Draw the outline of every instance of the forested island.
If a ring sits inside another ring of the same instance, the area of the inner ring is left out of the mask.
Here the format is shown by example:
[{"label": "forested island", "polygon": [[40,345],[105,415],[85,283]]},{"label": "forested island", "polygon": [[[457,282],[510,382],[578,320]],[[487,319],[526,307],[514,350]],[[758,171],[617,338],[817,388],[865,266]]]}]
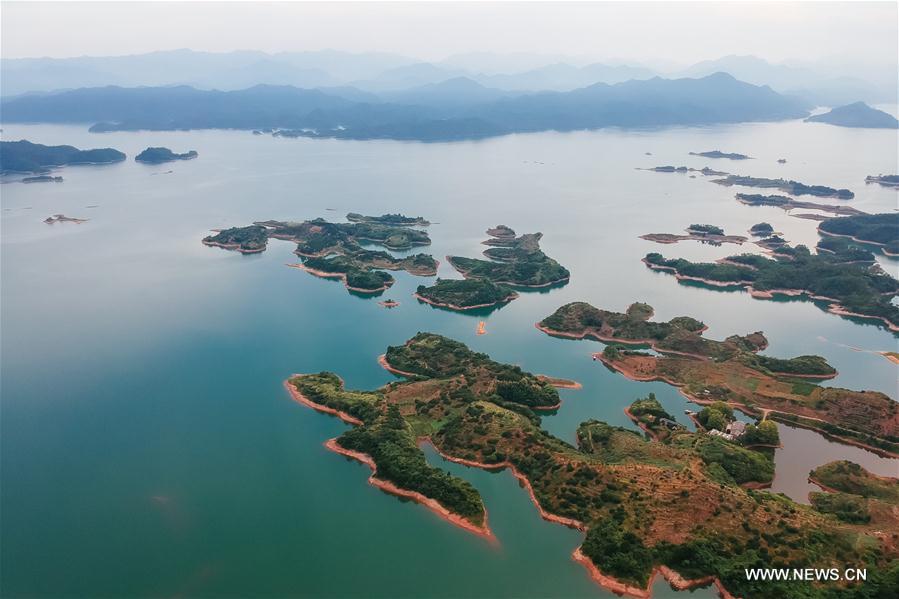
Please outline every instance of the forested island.
[{"label": "forested island", "polygon": [[[429,442],[448,460],[486,469],[509,468],[521,482],[544,519],[587,532],[583,544],[573,554],[597,582],[612,592],[645,595],[655,575],[659,573],[680,589],[716,583],[720,590],[740,596],[771,595],[788,598],[807,596],[808,590],[886,592],[893,582],[896,547],[877,535],[877,530],[896,528],[896,514],[878,513],[867,525],[848,528],[829,516],[778,495],[746,488],[771,476],[765,454],[707,434],[675,430],[663,441],[646,441],[638,433],[593,420],[578,426],[576,447],[542,430],[536,410],[557,407],[559,394],[543,380],[514,366],[499,364],[451,339],[421,332],[404,345],[388,348],[381,364],[407,380],[390,383],[375,391],[346,390],[340,377],[330,373],[295,375],[284,383],[297,402],[341,418],[354,427],[326,444],[329,449],[367,464],[373,471],[369,482],[388,492],[422,503],[452,523],[484,537],[492,536],[481,496],[470,483],[429,465],[418,443]],[[745,567],[826,567],[849,563],[870,568],[864,587],[841,583],[798,585],[787,582],[747,581]],[[630,406],[641,418],[656,408],[645,400]]]},{"label": "forested island", "polygon": [[677,167],[669,165],[659,166],[646,169],[639,169],[642,170],[647,170],[655,172],[670,173],[678,173],[697,172],[707,176],[727,176],[729,173],[721,171],[717,171],[707,167],[700,169],[690,167],[682,166]]},{"label": "forested island", "polygon": [[[447,261],[467,279],[485,279],[497,284],[528,288],[546,287],[566,283],[570,277],[570,272],[553,259],[544,254],[540,248],[539,243],[542,238],[542,233],[530,233],[517,236],[513,230],[502,224],[486,232],[492,237],[482,243],[491,247],[483,252],[490,260],[452,256],[447,256]],[[500,232],[495,236],[490,232]]]},{"label": "forested island", "polygon": [[814,492],[810,494],[810,500],[815,509],[826,514],[832,514],[837,520],[850,524],[867,524],[875,520],[880,520],[883,513],[895,513],[899,504],[899,479],[874,475],[859,465],[843,459],[823,465],[811,471],[809,475],[809,481],[822,488],[823,492]]},{"label": "forested island", "polygon": [[894,213],[868,214],[857,215],[843,218],[834,218],[825,220],[819,223],[818,230],[822,235],[844,237],[859,242],[880,246],[883,252],[888,255],[899,255],[899,213]]},{"label": "forested island", "polygon": [[895,129],[899,128],[899,120],[889,113],[875,109],[863,102],[856,102],[851,104],[834,108],[828,112],[806,118],[804,122],[820,122],[844,127],[859,128],[876,128]]},{"label": "forested island", "polygon": [[31,183],[54,182],[58,183],[63,182],[63,176],[37,175],[39,176],[23,177],[22,182],[27,184]]},{"label": "forested island", "polygon": [[297,243],[296,254],[301,257],[301,263],[290,265],[320,277],[341,279],[350,291],[369,294],[382,292],[395,283],[394,278],[383,270],[403,270],[418,276],[436,276],[438,263],[431,255],[421,253],[397,258],[386,252],[365,249],[360,242],[365,241],[379,244],[390,249],[407,249],[415,245],[426,245],[431,243],[427,233],[421,230],[373,223],[332,223],[320,218],[301,222],[261,221],[249,226],[226,229],[203,239],[204,244],[249,254],[265,251],[269,239],[274,238]]},{"label": "forested island", "polygon": [[498,306],[509,302],[517,298],[518,294],[507,286],[495,284],[485,279],[464,279],[460,280],[442,279],[437,279],[436,283],[431,287],[418,286],[415,296],[419,300],[429,304],[454,310],[468,310]]},{"label": "forested island", "polygon": [[367,216],[356,213],[348,213],[346,217],[348,221],[360,223],[371,223],[392,226],[418,226],[422,227],[429,226],[431,223],[422,217],[410,217],[400,214],[387,214],[379,216]]},{"label": "forested island", "polygon": [[114,149],[110,148],[83,150],[68,145],[52,146],[37,144],[24,140],[18,141],[0,141],[0,173],[44,173],[55,167],[70,165],[108,164],[122,161],[126,158],[125,154]]},{"label": "forested island", "polygon": [[168,148],[162,147],[148,147],[137,155],[134,159],[138,162],[153,164],[157,164],[179,160],[189,160],[197,158],[198,154],[195,150],[191,150],[185,153],[175,153]]},{"label": "forested island", "polygon": [[643,260],[649,268],[674,274],[680,280],[704,283],[712,288],[733,287],[744,287],[757,299],[772,299],[775,295],[800,296],[827,302],[826,310],[838,315],[872,319],[882,322],[892,331],[899,331],[899,308],[891,302],[899,292],[899,282],[876,266],[855,263],[854,252],[847,255],[836,253],[813,254],[803,245],[778,247],[773,258],[749,254],[735,255],[714,263],[697,263],[682,259],[667,259],[659,253],[648,253]]},{"label": "forested island", "polygon": [[899,188],[899,175],[880,175],[876,176],[867,176],[865,180],[868,183],[876,183],[886,187]]},{"label": "forested island", "polygon": [[766,222],[762,222],[754,225],[750,228],[750,233],[754,236],[766,237],[770,235],[774,232],[773,226]]},{"label": "forested island", "polygon": [[696,224],[692,224],[686,230],[687,235],[661,233],[645,234],[640,236],[640,238],[651,241],[664,244],[671,244],[687,240],[694,240],[713,245],[720,245],[724,243],[732,243],[740,245],[748,240],[745,236],[726,235],[723,229],[714,225]]},{"label": "forested island", "polygon": [[[593,356],[613,369],[637,381],[660,380],[676,386],[692,401],[705,405],[719,400],[756,418],[762,416],[817,430],[825,434],[893,456],[899,455],[899,405],[883,393],[820,387],[807,381],[822,380],[836,376],[836,371],[820,356],[809,355],[785,359],[759,354],[768,345],[764,335],[759,332],[744,336],[732,336],[720,342],[702,337],[704,325],[692,317],[679,317],[667,322],[650,321],[651,308],[644,304],[634,304],[624,313],[605,311],[582,302],[564,305],[537,325],[538,329],[555,336],[579,339],[592,338],[608,344],[604,351]],[[661,356],[622,347],[627,345],[648,347],[660,352]]]},{"label": "forested island", "polygon": [[690,152],[690,155],[699,156],[715,159],[746,160],[751,158],[750,156],[738,153],[726,153],[719,150],[712,150],[714,151],[696,152]]},{"label": "forested island", "polygon": [[711,182],[726,186],[740,186],[777,189],[785,193],[793,195],[810,195],[827,198],[850,199],[855,197],[854,193],[847,189],[839,189],[818,185],[808,185],[792,180],[763,178],[735,175],[729,175],[722,179],[715,180]]}]

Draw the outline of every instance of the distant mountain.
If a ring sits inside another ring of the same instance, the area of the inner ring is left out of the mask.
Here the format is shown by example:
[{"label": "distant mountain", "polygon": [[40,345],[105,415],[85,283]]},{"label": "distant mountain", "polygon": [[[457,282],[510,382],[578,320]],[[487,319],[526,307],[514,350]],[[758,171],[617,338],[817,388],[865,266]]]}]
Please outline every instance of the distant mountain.
[{"label": "distant mountain", "polygon": [[41,173],[48,171],[50,167],[62,166],[72,164],[103,164],[123,161],[127,156],[123,153],[111,148],[80,150],[72,146],[49,146],[32,143],[26,140],[0,142],[0,173],[21,172]]},{"label": "distant mountain", "polygon": [[826,113],[812,116],[805,119],[806,122],[820,122],[844,127],[859,128],[880,128],[895,129],[899,128],[899,121],[890,114],[873,108],[862,102],[856,102],[851,104],[835,108]]},{"label": "distant mountain", "polygon": [[634,79],[649,79],[657,74],[645,67],[613,66],[597,63],[579,67],[564,63],[557,63],[522,72],[510,74],[478,75],[472,77],[484,85],[506,90],[533,91],[569,91],[599,83],[612,84]]},{"label": "distant mountain", "polygon": [[403,104],[415,104],[450,109],[487,103],[516,95],[512,92],[486,87],[468,77],[458,77],[437,83],[427,84],[419,87],[398,91],[381,93],[380,97],[384,100]]},{"label": "distant mountain", "polygon": [[241,91],[203,91],[184,86],[147,88],[92,88],[52,94],[4,99],[0,105],[0,118],[6,122],[68,122],[97,123],[90,128],[95,132],[144,129],[157,130],[216,128],[289,130],[282,134],[363,139],[380,138],[439,140],[478,138],[510,132],[593,129],[604,127],[646,127],[722,123],[800,118],[809,114],[800,100],[778,94],[771,89],[741,82],[724,73],[696,79],[630,81],[614,85],[598,84],[568,92],[545,92],[507,97],[463,77],[397,94],[395,101],[359,102],[325,92],[284,86],[257,86]]},{"label": "distant mountain", "polygon": [[352,82],[353,86],[370,92],[387,92],[405,90],[425,85],[439,83],[450,79],[467,76],[467,71],[440,66],[430,63],[421,62],[389,69],[371,79]]}]

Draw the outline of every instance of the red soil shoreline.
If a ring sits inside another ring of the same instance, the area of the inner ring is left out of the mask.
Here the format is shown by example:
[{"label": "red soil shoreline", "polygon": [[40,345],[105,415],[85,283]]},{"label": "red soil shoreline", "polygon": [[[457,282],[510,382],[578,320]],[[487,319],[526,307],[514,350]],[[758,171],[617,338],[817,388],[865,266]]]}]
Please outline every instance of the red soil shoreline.
[{"label": "red soil shoreline", "polygon": [[353,287],[348,284],[346,273],[327,272],[313,269],[301,264],[286,264],[290,267],[299,269],[321,278],[334,279],[340,279],[348,290],[366,294],[376,294],[385,291],[391,287],[394,283],[385,284],[376,289],[368,289]]},{"label": "red soil shoreline", "polygon": [[304,396],[295,386],[290,383],[290,378],[303,375],[295,374],[283,382],[285,388],[294,400],[299,403],[320,412],[336,416],[346,423],[354,425],[363,425],[362,421],[349,414],[324,405],[313,402]]},{"label": "red soil shoreline", "polygon": [[[532,285],[516,283],[507,281],[492,281],[493,283],[498,284],[521,288],[544,288],[570,281],[570,274],[569,276],[553,281],[542,284],[536,284]],[[467,279],[471,278],[469,274],[470,271],[465,271],[454,263],[451,256],[446,256],[445,258],[450,265],[465,278]]]},{"label": "red soil shoreline", "polygon": [[515,292],[503,299],[496,302],[466,306],[461,306],[454,304],[439,302],[426,298],[417,293],[412,294],[415,298],[424,303],[435,306],[449,309],[459,311],[471,310],[481,308],[486,308],[506,304],[520,296]]},{"label": "red soil shoreline", "polygon": [[377,360],[379,364],[386,370],[394,374],[406,377],[417,377],[420,375],[413,373],[400,370],[395,368],[390,365],[386,358],[386,354],[381,354]]},{"label": "red soil shoreline", "polygon": [[410,499],[428,508],[438,516],[456,526],[489,540],[496,541],[496,537],[490,529],[487,522],[487,511],[484,507],[484,523],[481,527],[474,524],[462,517],[451,512],[437,501],[418,492],[401,488],[390,482],[376,478],[377,470],[377,465],[369,455],[344,448],[333,438],[325,442],[324,446],[334,452],[356,460],[370,467],[372,472],[368,479],[371,485],[393,495]]}]

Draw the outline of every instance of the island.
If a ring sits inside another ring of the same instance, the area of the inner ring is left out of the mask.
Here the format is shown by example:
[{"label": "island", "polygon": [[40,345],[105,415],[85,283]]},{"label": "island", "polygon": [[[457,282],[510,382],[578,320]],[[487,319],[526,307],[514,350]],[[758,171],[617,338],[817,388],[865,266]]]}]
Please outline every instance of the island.
[{"label": "island", "polygon": [[54,182],[58,183],[63,182],[63,177],[59,176],[39,175],[40,176],[23,177],[22,182],[27,184],[34,183],[50,182]]},{"label": "island", "polygon": [[899,128],[899,121],[892,115],[881,110],[875,109],[863,102],[856,102],[843,106],[834,108],[826,113],[811,116],[805,119],[805,122],[819,122],[843,127],[858,128],[874,128],[895,129]]},{"label": "island", "polygon": [[436,283],[431,287],[419,286],[414,296],[420,301],[439,307],[460,311],[501,306],[517,298],[518,294],[509,287],[502,285],[498,285],[486,279],[464,279],[460,280],[444,279],[437,279]]},{"label": "island", "polygon": [[889,213],[856,215],[843,218],[834,218],[821,221],[818,226],[818,231],[820,235],[842,237],[880,247],[884,254],[892,256],[899,255],[899,213],[893,212]]},{"label": "island", "polygon": [[[522,288],[535,288],[548,287],[567,283],[570,277],[570,272],[553,259],[544,254],[540,248],[539,243],[542,238],[542,233],[533,233],[516,236],[513,230],[502,225],[486,232],[492,237],[482,243],[491,247],[483,252],[489,260],[447,255],[447,260],[465,279],[485,279],[499,285],[505,285]],[[501,232],[499,236],[492,235],[490,231]]]},{"label": "island", "polygon": [[57,214],[47,217],[43,222],[47,224],[52,224],[64,222],[72,222],[78,224],[88,221],[90,219],[85,219],[70,217],[68,217],[62,214]]},{"label": "island", "polygon": [[422,217],[410,217],[400,214],[387,214],[379,216],[366,216],[356,213],[348,213],[346,217],[348,221],[359,223],[372,223],[393,226],[418,226],[425,227],[431,223]]},{"label": "island", "polygon": [[867,184],[876,183],[886,187],[890,187],[899,189],[899,175],[879,175],[877,176],[867,176],[865,180]]},{"label": "island", "polygon": [[674,166],[667,165],[665,166],[659,166],[646,169],[637,169],[640,170],[648,170],[653,172],[672,173],[676,172],[677,173],[698,172],[706,176],[727,176],[729,173],[721,171],[717,171],[707,167],[699,169],[683,166],[676,167]]},{"label": "island", "polygon": [[383,270],[404,270],[416,276],[435,276],[439,265],[431,255],[420,253],[398,258],[384,251],[366,249],[361,245],[362,241],[379,244],[390,249],[407,249],[415,245],[425,245],[431,243],[427,233],[420,230],[374,223],[332,223],[320,218],[304,222],[259,221],[250,226],[225,229],[203,239],[205,245],[251,254],[265,251],[269,239],[273,238],[297,243],[296,253],[302,262],[288,266],[301,269],[316,276],[341,280],[349,291],[364,294],[376,294],[384,291],[394,284],[394,278]]},{"label": "island", "polygon": [[742,160],[752,159],[751,157],[740,153],[727,153],[716,150],[711,151],[699,152],[690,152],[690,155],[701,156],[706,158],[719,159]]},{"label": "island", "polygon": [[773,188],[792,195],[810,195],[827,198],[850,199],[855,197],[853,192],[847,189],[839,189],[818,185],[807,185],[793,180],[763,178],[735,175],[729,175],[722,179],[711,180],[714,183],[725,186],[739,186],[763,188]]},{"label": "island", "polygon": [[[761,332],[715,341],[702,337],[704,326],[696,319],[684,316],[663,323],[649,320],[651,308],[644,304],[634,304],[624,313],[605,311],[583,302],[575,302],[563,306],[536,325],[538,329],[553,336],[577,339],[591,338],[608,344],[603,352],[594,354],[595,359],[633,380],[644,381],[659,380],[675,386],[691,401],[705,406],[718,400],[755,418],[764,417],[815,430],[848,443],[859,445],[888,456],[899,456],[899,405],[883,393],[817,386],[814,382],[834,377],[837,373],[821,356],[808,355],[785,359],[757,353],[767,347],[767,341]],[[662,355],[654,355],[625,346],[649,347]]]},{"label": "island", "polygon": [[179,160],[189,160],[197,158],[198,154],[195,150],[191,150],[185,153],[175,153],[168,148],[162,147],[148,147],[135,157],[135,161],[150,164],[157,164]]},{"label": "island", "polygon": [[774,231],[773,226],[766,222],[762,222],[754,225],[750,228],[750,234],[754,236],[762,237],[766,237],[771,235]]},{"label": "island", "polygon": [[[369,466],[369,483],[385,491],[421,504],[454,525],[487,539],[494,539],[483,500],[473,484],[428,463],[420,445],[429,443],[447,460],[487,470],[510,469],[545,520],[586,532],[583,543],[572,555],[602,587],[612,592],[647,597],[655,575],[662,575],[679,590],[715,584],[725,596],[803,597],[818,586],[746,579],[744,568],[757,566],[824,567],[849,563],[870,568],[864,592],[888,594],[892,580],[884,566],[895,561],[896,546],[876,531],[895,529],[896,516],[849,529],[829,516],[782,496],[748,488],[766,479],[769,462],[765,454],[713,435],[675,430],[664,441],[646,440],[639,433],[594,420],[579,424],[575,446],[541,429],[539,410],[559,407],[558,393],[547,382],[515,366],[500,364],[458,342],[432,333],[420,333],[402,345],[388,348],[380,363],[403,379],[371,391],[348,390],[336,373],[294,374],[284,385],[297,403],[344,420],[353,427],[325,444],[328,449]],[[635,402],[630,408],[642,417],[656,407]],[[861,588],[842,582],[826,584],[831,591]]]},{"label": "island", "polygon": [[51,146],[36,144],[23,139],[19,141],[0,141],[0,173],[6,174],[19,172],[28,173],[47,173],[51,168],[69,165],[94,165],[115,163],[125,160],[126,154],[111,148],[81,150],[69,145]]},{"label": "island", "polygon": [[[857,215],[866,214],[862,211],[848,206],[825,204],[796,200],[787,196],[777,195],[747,194],[739,193],[735,195],[738,202],[751,206],[769,206],[778,207],[788,211],[799,208],[802,209],[817,210],[837,215]],[[807,215],[794,215],[798,217]]]},{"label": "island", "polygon": [[778,247],[773,258],[750,254],[730,256],[716,263],[696,263],[681,259],[667,259],[659,253],[648,253],[642,261],[651,269],[674,274],[679,281],[690,281],[704,284],[711,289],[742,287],[748,290],[753,297],[759,299],[771,299],[778,295],[800,297],[824,302],[828,312],[842,316],[873,320],[885,324],[891,331],[899,332],[899,307],[891,302],[899,293],[899,282],[876,266],[855,263],[839,255],[813,254],[803,245]]},{"label": "island", "polygon": [[694,240],[712,245],[719,246],[725,243],[733,243],[739,245],[747,241],[747,237],[732,235],[725,235],[724,230],[721,228],[713,225],[693,224],[686,229],[687,235],[682,235],[662,233],[657,233],[641,235],[640,238],[646,240],[664,244],[671,244],[686,240]]}]

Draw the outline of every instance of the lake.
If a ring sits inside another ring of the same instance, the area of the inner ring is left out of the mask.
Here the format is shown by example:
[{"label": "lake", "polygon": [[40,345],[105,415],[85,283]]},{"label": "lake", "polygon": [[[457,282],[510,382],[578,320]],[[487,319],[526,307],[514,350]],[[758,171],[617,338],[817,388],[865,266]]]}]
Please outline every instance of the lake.
[{"label": "lake", "polygon": [[[367,484],[368,468],[327,451],[321,443],[344,430],[345,424],[292,402],[281,385],[289,374],[332,370],[354,388],[372,389],[393,379],[375,362],[378,355],[422,330],[441,333],[529,371],[578,380],[584,389],[562,391],[563,408],[543,419],[545,429],[572,442],[577,425],[590,417],[633,428],[622,408],[652,391],[680,421],[689,403],[669,384],[631,382],[590,359],[602,343],[553,339],[532,326],[564,303],[580,300],[620,312],[635,300],[653,305],[657,320],[688,314],[707,322],[710,339],[762,330],[770,340],[769,356],[824,355],[841,373],[827,385],[882,391],[897,399],[897,367],[875,352],[897,349],[896,337],[880,326],[830,315],[809,301],[756,301],[743,291],[725,292],[684,285],[639,263],[647,252],[708,261],[744,251],[759,252],[757,246],[660,245],[637,238],[644,233],[679,232],[692,223],[713,223],[736,235],[765,220],[792,243],[816,244],[816,222],[794,218],[778,208],[747,207],[734,200],[735,189],[714,185],[705,177],[635,170],[660,165],[683,165],[853,189],[851,205],[871,213],[897,209],[897,191],[863,183],[866,175],[897,172],[896,132],[886,130],[854,130],[796,121],[655,130],[527,134],[453,144],[282,139],[235,131],[87,133],[86,126],[4,125],[3,139],[122,149],[130,158],[122,164],[60,168],[64,184],[2,184],[2,411],[0,443],[3,547],[0,557],[5,595],[54,597],[158,596],[463,597],[608,597],[569,556],[583,535],[542,520],[510,472],[490,473],[428,458],[471,481],[483,495],[498,542],[495,546],[445,523],[423,507],[386,495]],[[293,244],[272,240],[266,253],[247,256],[201,245],[210,229],[250,224],[254,220],[342,219],[350,211],[372,214],[399,212],[427,217],[440,276],[457,277],[444,255],[479,256],[487,228],[503,222],[520,233],[542,231],[544,251],[572,271],[568,286],[528,293],[487,317],[453,313],[417,303],[410,294],[429,279],[396,272],[397,284],[382,296],[402,303],[391,311],[347,292],[342,285],[291,268]],[[776,489],[806,502],[808,469],[834,459],[850,458],[881,474],[899,475],[899,461],[827,441],[815,433],[781,427],[785,447],[776,453]],[[136,164],[132,157],[149,145],[199,151],[199,159],[153,166]],[[710,160],[687,154],[714,149],[750,154],[752,161]],[[91,220],[82,224],[41,222],[55,213]],[[881,257],[878,261],[896,277],[898,261]],[[665,582],[656,582],[656,597],[674,596]],[[477,321],[485,319],[487,335],[476,336]],[[715,597],[710,588],[691,595]]]}]

